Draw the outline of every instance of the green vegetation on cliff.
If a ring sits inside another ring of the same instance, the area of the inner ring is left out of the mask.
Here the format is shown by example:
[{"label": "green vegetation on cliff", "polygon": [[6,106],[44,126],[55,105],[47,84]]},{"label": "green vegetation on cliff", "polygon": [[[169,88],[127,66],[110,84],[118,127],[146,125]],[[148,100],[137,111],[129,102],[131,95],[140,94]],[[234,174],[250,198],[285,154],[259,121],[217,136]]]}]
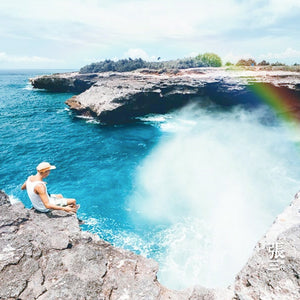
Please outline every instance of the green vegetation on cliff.
[{"label": "green vegetation on cliff", "polygon": [[221,58],[217,55],[213,53],[205,53],[196,57],[173,60],[166,61],[148,62],[141,59],[142,58],[136,59],[122,59],[117,61],[107,60],[87,65],[80,69],[80,73],[93,73],[113,71],[120,72],[125,72],[145,68],[157,70],[164,69],[170,69],[174,70],[179,69],[183,69],[201,67],[219,67],[222,65]]},{"label": "green vegetation on cliff", "polygon": [[221,58],[217,55],[213,53],[204,53],[204,54],[196,56],[196,58],[195,59],[202,62],[203,63],[207,66],[216,67],[220,67],[222,66],[222,62]]}]

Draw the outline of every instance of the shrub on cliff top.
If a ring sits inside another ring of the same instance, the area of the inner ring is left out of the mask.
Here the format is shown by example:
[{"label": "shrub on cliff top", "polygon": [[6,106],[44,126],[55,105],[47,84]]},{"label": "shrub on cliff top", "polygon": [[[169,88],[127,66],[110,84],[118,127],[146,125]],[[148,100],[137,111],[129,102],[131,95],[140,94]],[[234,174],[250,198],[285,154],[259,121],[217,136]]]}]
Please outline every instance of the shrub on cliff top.
[{"label": "shrub on cliff top", "polygon": [[258,66],[266,66],[270,65],[270,63],[264,60],[262,60],[259,64],[258,62]]},{"label": "shrub on cliff top", "polygon": [[235,64],[238,66],[255,66],[256,64],[255,60],[251,58],[247,59],[249,60],[241,59]]},{"label": "shrub on cliff top", "polygon": [[286,66],[286,64],[282,63],[277,61],[277,62],[270,64],[273,66]]},{"label": "shrub on cliff top", "polygon": [[105,72],[112,71],[123,72],[135,70],[141,68],[146,68],[148,67],[147,62],[141,59],[133,59],[135,60],[128,58],[130,59],[124,59],[116,61],[108,60],[96,63],[93,63],[84,67],[80,69],[80,73],[90,73]]},{"label": "shrub on cliff top", "polygon": [[216,54],[212,53],[205,53],[203,54],[197,55],[195,59],[198,61],[200,61],[205,65],[203,66],[214,67],[221,67],[222,65],[222,61],[220,57]]}]

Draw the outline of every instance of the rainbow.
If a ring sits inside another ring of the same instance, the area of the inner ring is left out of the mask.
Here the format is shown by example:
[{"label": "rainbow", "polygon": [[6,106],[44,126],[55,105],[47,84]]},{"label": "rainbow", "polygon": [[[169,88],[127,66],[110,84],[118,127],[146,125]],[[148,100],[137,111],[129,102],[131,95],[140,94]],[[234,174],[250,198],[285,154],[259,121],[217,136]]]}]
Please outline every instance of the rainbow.
[{"label": "rainbow", "polygon": [[279,118],[286,122],[291,127],[300,131],[300,99],[296,96],[296,92],[285,87],[277,87],[272,84],[268,83],[255,83],[251,83],[247,88],[252,92],[264,103],[265,103],[273,109]]}]

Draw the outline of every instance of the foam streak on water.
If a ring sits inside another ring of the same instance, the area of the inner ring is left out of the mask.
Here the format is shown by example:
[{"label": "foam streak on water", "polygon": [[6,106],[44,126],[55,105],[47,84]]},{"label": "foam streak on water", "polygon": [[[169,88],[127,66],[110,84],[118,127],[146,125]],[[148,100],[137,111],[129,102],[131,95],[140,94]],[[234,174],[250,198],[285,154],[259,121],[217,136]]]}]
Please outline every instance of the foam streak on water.
[{"label": "foam streak on water", "polygon": [[233,283],[236,274],[246,262],[256,242],[260,239],[272,222],[274,218],[292,199],[293,195],[297,190],[298,174],[299,156],[283,124],[268,126],[262,125],[266,112],[263,108],[250,113],[241,109],[230,112],[216,112],[212,113],[198,110],[194,107],[189,107],[160,124],[161,129],[170,133],[144,161],[136,178],[138,187],[131,199],[131,206],[139,212],[139,217],[155,224],[168,223],[168,227],[156,235],[157,243],[162,245],[164,251],[155,257],[160,263],[159,279],[167,286],[177,289],[199,284],[211,287],[226,286]]}]

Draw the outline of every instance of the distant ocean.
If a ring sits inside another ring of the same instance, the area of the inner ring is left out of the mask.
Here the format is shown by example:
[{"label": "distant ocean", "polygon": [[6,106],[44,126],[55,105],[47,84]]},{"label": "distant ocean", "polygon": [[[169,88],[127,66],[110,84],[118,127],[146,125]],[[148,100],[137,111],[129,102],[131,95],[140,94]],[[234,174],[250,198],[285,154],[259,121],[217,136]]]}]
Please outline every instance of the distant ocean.
[{"label": "distant ocean", "polygon": [[[86,222],[81,229],[91,231],[118,247],[122,247],[158,261],[160,265],[159,281],[170,288],[181,289],[197,284],[209,287],[227,286],[232,283],[236,274],[245,263],[257,241],[261,238],[276,216],[288,205],[299,188],[300,176],[300,154],[295,145],[299,141],[273,113],[267,106],[262,106],[251,112],[241,108],[225,111],[189,107],[167,115],[153,115],[138,119],[135,124],[119,126],[102,126],[96,120],[78,117],[70,111],[64,103],[72,94],[61,94],[32,89],[27,79],[37,75],[54,73],[62,70],[1,70],[0,75],[0,131],[1,135],[0,174],[1,188],[16,201],[22,201],[26,207],[31,207],[27,194],[19,189],[21,185],[35,170],[36,165],[43,160],[58,166],[46,180],[50,193],[61,193],[67,197],[75,197],[81,206],[78,216]],[[272,122],[263,122],[271,117]]]}]

